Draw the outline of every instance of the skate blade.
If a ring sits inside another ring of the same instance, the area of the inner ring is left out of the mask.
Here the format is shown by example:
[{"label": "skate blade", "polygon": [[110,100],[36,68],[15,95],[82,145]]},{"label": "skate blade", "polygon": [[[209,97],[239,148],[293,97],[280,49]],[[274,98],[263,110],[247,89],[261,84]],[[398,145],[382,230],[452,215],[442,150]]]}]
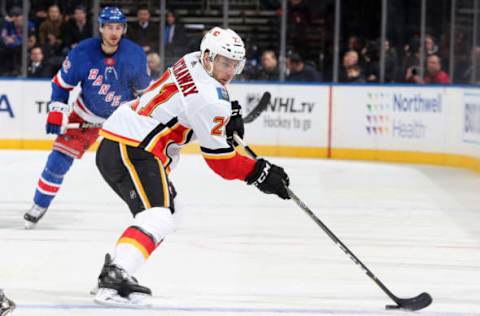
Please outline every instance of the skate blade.
[{"label": "skate blade", "polygon": [[27,230],[31,230],[35,228],[36,227],[36,223],[25,220],[24,223],[24,228]]},{"label": "skate blade", "polygon": [[3,316],[12,316],[13,314],[14,309],[15,311],[16,306],[14,305],[12,306],[10,306],[8,310],[0,311],[0,315]]},{"label": "skate blade", "polygon": [[98,289],[97,293],[94,299],[94,302],[101,305],[120,308],[128,308],[139,309],[148,308],[152,306],[151,300],[151,296],[141,293],[134,293],[130,294],[128,298],[120,296],[116,290],[108,289]]}]

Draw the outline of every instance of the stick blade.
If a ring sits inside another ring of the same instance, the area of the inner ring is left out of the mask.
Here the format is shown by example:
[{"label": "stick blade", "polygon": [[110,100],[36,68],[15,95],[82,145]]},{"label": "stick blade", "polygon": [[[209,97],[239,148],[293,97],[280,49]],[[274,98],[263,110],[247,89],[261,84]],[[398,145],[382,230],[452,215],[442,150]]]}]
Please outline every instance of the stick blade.
[{"label": "stick blade", "polygon": [[420,310],[427,307],[428,306],[433,302],[431,295],[425,292],[423,292],[417,296],[412,298],[405,299],[399,298],[395,300],[397,304],[398,305],[387,305],[386,308],[387,310],[396,309],[401,309],[409,311],[415,311]]},{"label": "stick blade", "polygon": [[270,92],[266,91],[262,96],[260,100],[257,105],[253,108],[247,116],[243,118],[244,123],[250,123],[256,119],[266,108],[270,102],[271,96]]}]

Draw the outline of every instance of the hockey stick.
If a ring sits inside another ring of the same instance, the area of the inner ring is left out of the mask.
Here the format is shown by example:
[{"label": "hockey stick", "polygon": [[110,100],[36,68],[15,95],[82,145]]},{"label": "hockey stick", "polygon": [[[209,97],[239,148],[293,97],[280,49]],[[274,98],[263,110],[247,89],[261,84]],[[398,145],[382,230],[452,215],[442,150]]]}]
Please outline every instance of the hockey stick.
[{"label": "hockey stick", "polygon": [[[251,110],[247,116],[243,118],[244,123],[248,124],[254,121],[266,108],[269,103],[271,98],[271,94],[267,91],[268,92],[264,92],[258,104]],[[91,123],[85,122],[83,123],[71,123],[67,124],[67,129],[92,128],[101,128],[103,124],[99,123]]]},{"label": "hockey stick", "polygon": [[88,128],[101,128],[103,124],[99,123],[92,123],[84,122],[82,123],[68,123],[67,125],[67,129],[71,129]]},{"label": "hockey stick", "polygon": [[[414,311],[422,309],[428,306],[432,303],[432,298],[429,293],[424,292],[412,298],[400,298],[396,296],[371,272],[353,253],[307,206],[289,187],[285,187],[289,195],[302,210],[324,231],[345,254],[350,257],[352,261],[362,269],[383,291],[389,297],[398,305],[387,305],[385,309],[402,309],[410,311]],[[236,142],[244,147],[246,151],[252,158],[257,159],[258,157],[254,151],[236,134],[233,135]]]},{"label": "hockey stick", "polygon": [[268,92],[264,92],[257,105],[250,111],[248,115],[247,115],[243,118],[243,122],[246,124],[253,122],[266,108],[270,102],[271,96],[270,92],[266,91]]}]

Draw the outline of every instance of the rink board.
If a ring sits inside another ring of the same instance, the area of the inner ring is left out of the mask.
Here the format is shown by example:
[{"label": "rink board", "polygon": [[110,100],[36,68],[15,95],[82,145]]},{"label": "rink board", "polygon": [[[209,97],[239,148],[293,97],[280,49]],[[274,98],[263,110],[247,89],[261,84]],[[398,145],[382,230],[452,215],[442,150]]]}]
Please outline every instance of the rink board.
[{"label": "rink board", "polygon": [[[264,113],[246,128],[246,140],[262,155],[347,159],[357,159],[425,163],[465,167],[476,170],[480,169],[480,89],[465,87],[395,85],[391,86],[371,85],[256,84],[237,83],[230,86],[231,99],[238,99],[247,114],[258,101],[264,91],[271,91],[272,100]],[[49,81],[0,80],[0,149],[50,149],[53,138],[44,133],[47,105],[51,89]],[[186,147],[185,152],[198,152],[198,145]]]}]

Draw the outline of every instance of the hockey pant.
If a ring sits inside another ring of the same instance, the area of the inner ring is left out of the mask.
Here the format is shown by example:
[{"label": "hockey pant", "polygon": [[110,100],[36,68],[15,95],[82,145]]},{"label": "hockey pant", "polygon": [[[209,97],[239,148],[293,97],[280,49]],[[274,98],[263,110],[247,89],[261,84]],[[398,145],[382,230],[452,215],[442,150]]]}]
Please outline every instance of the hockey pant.
[{"label": "hockey pant", "polygon": [[96,159],[97,166],[102,176],[113,190],[125,201],[134,217],[132,222],[121,235],[116,245],[114,263],[125,269],[128,273],[133,274],[147,259],[165,237],[173,230],[174,196],[170,189],[169,181],[164,167],[159,159],[150,153],[138,148],[132,147],[109,140],[103,139],[98,149]]}]

